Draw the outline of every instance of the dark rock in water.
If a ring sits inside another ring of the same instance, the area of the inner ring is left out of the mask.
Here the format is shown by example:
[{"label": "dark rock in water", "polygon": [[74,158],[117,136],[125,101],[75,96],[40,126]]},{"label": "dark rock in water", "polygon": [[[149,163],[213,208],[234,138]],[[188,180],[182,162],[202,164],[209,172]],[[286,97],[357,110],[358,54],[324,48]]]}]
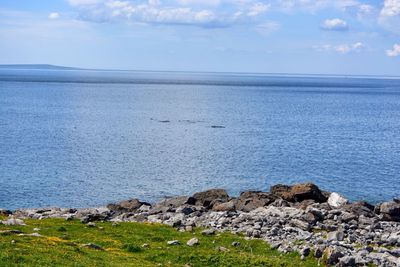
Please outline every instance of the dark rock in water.
[{"label": "dark rock in water", "polygon": [[223,189],[212,189],[203,192],[199,192],[194,194],[193,197],[196,201],[196,205],[201,205],[207,208],[212,208],[212,207],[217,201],[221,203],[226,202],[229,200],[229,196],[225,190]]},{"label": "dark rock in water", "polygon": [[237,206],[237,210],[248,212],[257,208],[267,206],[273,202],[276,198],[273,194],[267,192],[253,191],[248,191],[241,193],[241,194],[238,200]]},{"label": "dark rock in water", "polygon": [[384,220],[395,221],[400,221],[400,202],[396,201],[390,201],[388,202],[384,202],[380,204],[378,209],[376,211],[381,214]]},{"label": "dark rock in water", "polygon": [[311,183],[304,184],[297,184],[292,186],[282,185],[278,185],[272,186],[270,190],[272,194],[282,198],[285,200],[293,202],[300,202],[304,200],[314,200],[319,203],[328,201],[326,197],[320,190],[317,186]]},{"label": "dark rock in water", "polygon": [[107,207],[110,211],[117,212],[133,212],[140,208],[143,205],[150,205],[150,204],[143,202],[142,202],[137,199],[133,199],[129,200],[125,200],[115,204],[111,204],[107,205]]}]

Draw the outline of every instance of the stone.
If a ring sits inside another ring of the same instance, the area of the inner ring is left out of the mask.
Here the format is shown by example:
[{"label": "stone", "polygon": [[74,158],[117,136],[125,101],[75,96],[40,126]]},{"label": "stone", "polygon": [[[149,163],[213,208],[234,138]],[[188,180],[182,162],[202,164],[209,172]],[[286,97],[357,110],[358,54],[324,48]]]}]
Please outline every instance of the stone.
[{"label": "stone", "polygon": [[96,224],[94,222],[90,222],[86,224],[88,226],[86,227],[91,227],[92,228],[96,227]]},{"label": "stone", "polygon": [[379,205],[379,213],[383,215],[383,219],[387,220],[396,221],[400,221],[400,202],[396,201],[390,201],[388,202],[384,202]]},{"label": "stone", "polygon": [[193,205],[195,204],[195,200],[193,197],[185,196],[176,196],[178,197],[173,197],[165,199],[157,203],[155,206],[161,206],[168,207],[174,209],[186,205]]},{"label": "stone", "polygon": [[90,248],[92,249],[99,250],[103,250],[103,248],[99,245],[93,243],[90,243],[82,245],[82,247]]},{"label": "stone", "polygon": [[183,213],[184,215],[188,215],[196,211],[195,210],[195,209],[189,206],[183,206],[176,209],[177,214],[178,213]]},{"label": "stone", "polygon": [[0,216],[7,216],[12,215],[12,211],[3,209],[0,209]]},{"label": "stone", "polygon": [[217,251],[224,252],[229,252],[230,250],[222,246],[218,246],[217,249]]},{"label": "stone", "polygon": [[234,247],[238,247],[242,244],[239,242],[235,241],[230,244]]},{"label": "stone", "polygon": [[357,201],[359,202],[350,203],[343,206],[340,208],[342,209],[357,216],[363,215],[367,217],[373,217],[374,215],[374,209],[375,207],[367,202],[363,201]]},{"label": "stone", "polygon": [[309,247],[306,247],[302,249],[300,253],[300,255],[306,257],[310,254],[311,250]]},{"label": "stone", "polygon": [[340,251],[333,248],[327,248],[324,253],[326,254],[327,262],[328,266],[330,265],[334,265],[338,263],[340,258],[343,257],[343,253]]},{"label": "stone", "polygon": [[112,211],[117,212],[134,212],[137,210],[144,204],[150,205],[150,204],[143,202],[137,199],[132,199],[123,201],[120,202],[115,204],[111,204],[107,205],[107,208]]},{"label": "stone", "polygon": [[355,257],[349,256],[345,256],[339,259],[339,263],[336,265],[339,267],[352,267],[357,266]]},{"label": "stone", "polygon": [[334,208],[336,208],[340,207],[349,203],[348,199],[345,198],[337,193],[333,192],[334,193],[331,193],[327,201],[330,206]]},{"label": "stone", "polygon": [[273,202],[276,198],[277,197],[272,194],[267,192],[253,191],[248,191],[241,193],[241,194],[238,200],[237,207],[238,210],[248,212],[257,208],[267,206]]},{"label": "stone", "polygon": [[319,258],[321,258],[323,255],[324,249],[320,247],[316,247],[314,251],[314,257]]},{"label": "stone", "polygon": [[297,219],[291,219],[290,221],[291,225],[292,225],[301,229],[305,231],[306,231],[310,230],[310,226],[311,227],[309,223],[308,222]]},{"label": "stone", "polygon": [[314,225],[319,219],[315,214],[311,212],[308,212],[304,214],[301,217],[301,219],[311,225]]},{"label": "stone", "polygon": [[196,202],[196,205],[200,205],[205,207],[208,208],[212,208],[213,204],[217,201],[222,202],[220,203],[226,202],[229,200],[229,196],[226,191],[227,190],[221,189],[211,189],[206,191],[195,193],[193,196],[193,200],[194,198]]},{"label": "stone", "polygon": [[151,205],[144,204],[136,211],[141,212],[149,212],[151,208]]},{"label": "stone", "polygon": [[191,246],[199,245],[199,240],[197,238],[194,238],[190,239],[188,242],[187,240],[187,245],[193,247]]},{"label": "stone", "polygon": [[297,184],[292,186],[282,185],[276,185],[271,187],[270,192],[275,195],[284,199],[291,202],[299,202],[310,199],[314,200],[319,203],[326,202],[327,198],[325,197],[317,186],[311,183],[307,183],[305,184]]},{"label": "stone", "polygon": [[19,230],[1,230],[0,232],[0,236],[3,235],[19,234],[22,234],[23,232]]},{"label": "stone", "polygon": [[347,212],[343,212],[341,216],[342,221],[347,222],[349,222],[358,218],[358,216],[353,213]]},{"label": "stone", "polygon": [[279,198],[275,200],[270,204],[269,204],[270,206],[279,207],[290,207],[291,205],[288,201],[281,199],[283,198]]},{"label": "stone", "polygon": [[294,203],[293,207],[300,209],[305,210],[310,206],[316,203],[315,200],[311,199],[305,199],[307,200],[302,200],[304,201]]},{"label": "stone", "polygon": [[327,236],[327,240],[330,241],[343,241],[344,239],[344,232],[342,231],[332,231],[334,232],[329,232]]},{"label": "stone", "polygon": [[170,246],[176,245],[180,245],[180,241],[178,240],[170,240],[172,241],[168,241],[167,244],[168,245],[172,245]]},{"label": "stone", "polygon": [[236,210],[236,206],[237,200],[231,200],[231,201],[223,203],[218,203],[214,204],[213,208],[211,209],[214,211],[221,212],[230,211],[234,211]]},{"label": "stone", "polygon": [[18,225],[26,225],[23,220],[14,218],[9,218],[9,219],[2,221],[0,221],[0,223],[4,224],[5,225],[13,226]]},{"label": "stone", "polygon": [[204,230],[200,233],[203,235],[214,235],[215,233],[216,232],[212,229],[208,229]]},{"label": "stone", "polygon": [[98,213],[96,214],[88,214],[82,217],[80,221],[83,223],[87,224],[87,223],[95,221],[103,221],[105,220],[109,217],[108,214],[102,214]]}]

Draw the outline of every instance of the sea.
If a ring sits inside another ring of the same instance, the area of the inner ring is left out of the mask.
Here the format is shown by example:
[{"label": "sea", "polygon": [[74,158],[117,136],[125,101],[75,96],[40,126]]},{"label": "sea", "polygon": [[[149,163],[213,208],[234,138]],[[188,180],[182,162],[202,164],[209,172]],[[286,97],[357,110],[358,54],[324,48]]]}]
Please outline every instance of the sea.
[{"label": "sea", "polygon": [[310,182],[317,184],[323,190],[338,192],[351,200],[365,200],[373,203],[400,197],[400,79],[393,77],[217,73],[75,70],[18,69],[0,69],[0,208],[9,209],[56,206],[63,207],[80,207],[99,206],[125,199],[136,198],[150,202],[174,195],[189,195],[195,192],[212,188],[224,188],[234,197],[246,190],[268,191],[271,185]]}]

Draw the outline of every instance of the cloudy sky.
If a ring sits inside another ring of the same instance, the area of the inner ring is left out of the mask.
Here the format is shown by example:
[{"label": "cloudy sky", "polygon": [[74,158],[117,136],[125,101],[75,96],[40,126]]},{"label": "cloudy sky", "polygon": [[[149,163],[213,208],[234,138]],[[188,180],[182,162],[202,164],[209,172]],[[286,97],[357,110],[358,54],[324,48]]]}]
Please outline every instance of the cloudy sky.
[{"label": "cloudy sky", "polygon": [[90,68],[101,68],[151,70],[223,71],[246,72],[338,74],[400,75],[400,0],[373,1],[369,0],[39,0],[0,0],[0,64],[29,63],[43,63]]}]

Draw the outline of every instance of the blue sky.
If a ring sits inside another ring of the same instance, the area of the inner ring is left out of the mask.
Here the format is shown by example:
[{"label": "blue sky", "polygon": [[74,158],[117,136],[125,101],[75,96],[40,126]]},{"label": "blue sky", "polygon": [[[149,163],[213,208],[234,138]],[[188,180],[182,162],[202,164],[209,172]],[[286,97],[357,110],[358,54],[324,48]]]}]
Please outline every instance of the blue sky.
[{"label": "blue sky", "polygon": [[361,0],[168,0],[0,0],[0,64],[33,63],[43,63],[90,68],[103,68],[151,70],[218,71],[279,73],[288,73],[396,75],[400,77],[400,0],[371,1]]}]

